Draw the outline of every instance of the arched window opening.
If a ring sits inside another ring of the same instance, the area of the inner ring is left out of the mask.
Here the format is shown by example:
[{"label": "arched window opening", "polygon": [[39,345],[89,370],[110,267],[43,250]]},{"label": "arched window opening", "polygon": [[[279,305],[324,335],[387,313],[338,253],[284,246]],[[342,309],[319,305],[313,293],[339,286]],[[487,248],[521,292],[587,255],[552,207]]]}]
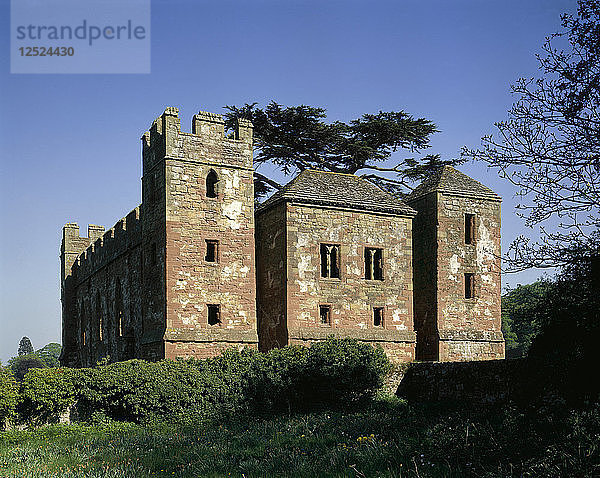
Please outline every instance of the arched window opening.
[{"label": "arched window opening", "polygon": [[214,170],[210,170],[207,176],[206,181],[206,196],[210,198],[217,198],[217,185],[218,179],[217,175]]}]

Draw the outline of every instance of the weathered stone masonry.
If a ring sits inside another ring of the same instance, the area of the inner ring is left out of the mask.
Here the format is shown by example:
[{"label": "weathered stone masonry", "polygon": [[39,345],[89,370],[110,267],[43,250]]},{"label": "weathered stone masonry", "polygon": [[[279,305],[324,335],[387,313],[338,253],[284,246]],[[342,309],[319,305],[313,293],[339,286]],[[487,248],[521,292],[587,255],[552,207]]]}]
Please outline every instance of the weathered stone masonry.
[{"label": "weathered stone masonry", "polygon": [[[177,108],[167,108],[142,138],[142,204],[111,229],[90,225],[87,237],[81,237],[76,223],[64,226],[61,250],[61,292],[63,311],[63,364],[86,367],[109,355],[111,360],[217,356],[226,347],[259,347],[263,350],[294,343],[308,345],[329,335],[355,338],[382,347],[393,361],[430,360],[478,360],[504,357],[504,344],[500,328],[500,198],[488,188],[449,167],[420,186],[403,202],[357,176],[306,170],[254,211],[252,147],[252,124],[240,119],[232,135],[225,135],[222,116],[202,111],[193,117],[192,133],[181,132]],[[474,226],[470,241],[464,235]]]},{"label": "weathered stone masonry", "polygon": [[[101,228],[90,226],[89,238],[79,237],[77,224],[67,224],[64,229],[61,259],[62,281],[64,364],[77,366],[93,364],[103,357],[119,360],[136,357],[152,360],[182,356],[211,357],[230,345],[257,347],[254,241],[252,145],[252,125],[240,119],[233,137],[225,137],[223,121],[220,116],[202,112],[194,116],[192,133],[181,133],[177,109],[169,107],[142,138],[143,152],[142,205],[107,233]],[[208,322],[209,306],[217,309],[217,321],[212,325]],[[208,241],[217,246],[214,259],[207,256]],[[214,198],[208,195],[208,186],[214,190]],[[210,172],[215,183],[206,182]],[[126,323],[119,328],[119,321]]]},{"label": "weathered stone masonry", "polygon": [[[259,288],[258,310],[262,349],[294,343],[307,344],[330,335],[355,338],[382,346],[394,361],[409,361],[414,359],[415,338],[412,316],[412,237],[411,224],[414,211],[369,183],[354,176],[306,170],[287,186],[263,204],[257,211],[258,282]],[[339,245],[339,278],[321,277],[321,245]],[[369,248],[383,251],[383,280],[365,279],[365,251]],[[330,323],[321,323],[320,306],[330,307]],[[381,309],[381,322],[375,325],[374,308]],[[380,200],[368,202],[378,195]],[[349,197],[349,192],[359,197]]]},{"label": "weathered stone masonry", "polygon": [[[415,219],[414,257],[415,265],[415,289],[419,291],[415,296],[415,327],[418,335],[417,359],[449,361],[493,359],[504,358],[504,342],[501,330],[500,304],[501,288],[500,257],[500,197],[483,185],[452,168],[446,166],[436,175],[421,185],[408,197],[407,202],[419,212]],[[472,282],[472,289],[469,293],[469,276]],[[472,229],[470,237],[466,237],[468,229]]]}]

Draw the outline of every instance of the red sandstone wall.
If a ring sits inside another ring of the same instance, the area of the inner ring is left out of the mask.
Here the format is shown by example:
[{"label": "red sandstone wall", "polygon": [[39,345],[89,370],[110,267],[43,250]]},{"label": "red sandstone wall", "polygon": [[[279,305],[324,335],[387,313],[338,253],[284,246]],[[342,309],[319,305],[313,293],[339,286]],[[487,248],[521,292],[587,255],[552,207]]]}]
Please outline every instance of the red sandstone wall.
[{"label": "red sandstone wall", "polygon": [[[440,360],[478,360],[504,357],[504,344],[501,331],[500,302],[501,296],[500,245],[500,202],[462,197],[438,193],[437,207],[438,215],[438,306],[437,317],[440,336]],[[464,213],[476,214],[475,244],[465,244],[464,235]],[[464,272],[475,273],[475,298],[465,300],[464,291]]]},{"label": "red sandstone wall", "polygon": [[256,216],[256,257],[257,279],[257,310],[259,341],[260,348],[264,351],[277,347],[285,346],[288,342],[288,335],[286,319],[286,263],[285,259],[286,249],[286,231],[285,227],[286,215],[286,206],[283,202],[263,212],[258,212]]},{"label": "red sandstone wall", "polygon": [[[180,353],[185,356],[193,355],[195,350],[202,356],[230,345],[246,344],[253,347],[257,347],[256,318],[256,288],[255,284],[252,146],[250,133],[242,128],[237,132],[241,139],[225,138],[221,116],[201,113],[194,118],[194,134],[171,132],[172,138],[168,137],[165,162],[166,222],[166,247],[165,266],[166,288],[166,357],[170,358]],[[206,177],[211,170],[218,174],[217,197],[211,198],[206,196]],[[218,262],[206,262],[206,240],[219,240]],[[208,325],[207,304],[220,304],[221,325]]]},{"label": "red sandstone wall", "polygon": [[437,194],[429,194],[409,203],[418,213],[413,222],[413,245],[414,293],[414,322],[417,335],[416,360],[439,360],[439,340],[437,318],[437,220]]},{"label": "red sandstone wall", "polygon": [[89,238],[70,237],[63,242],[64,250],[72,250],[73,245],[96,239],[72,264],[69,276],[65,282],[66,294],[64,301],[72,303],[72,308],[68,329],[72,337],[70,356],[71,362],[63,361],[68,366],[91,366],[107,356],[112,361],[124,360],[138,356],[141,336],[141,276],[140,247],[141,231],[139,217],[139,210],[136,209],[112,228],[102,235],[103,229],[96,227]]},{"label": "red sandstone wall", "polygon": [[[409,351],[395,354],[390,358],[414,359],[414,340],[412,306],[412,244],[411,218],[391,216],[309,206],[287,204],[287,215],[286,251],[287,259],[287,324],[290,341],[319,339],[331,333],[377,342],[389,342],[388,348],[392,349],[391,343],[400,343],[399,348]],[[341,244],[340,279],[320,278],[320,243]],[[384,249],[384,281],[364,280],[364,247],[380,247]],[[330,327],[319,325],[319,304],[330,304],[332,309],[332,322]],[[373,325],[373,307],[384,307],[384,326],[380,328]]]}]

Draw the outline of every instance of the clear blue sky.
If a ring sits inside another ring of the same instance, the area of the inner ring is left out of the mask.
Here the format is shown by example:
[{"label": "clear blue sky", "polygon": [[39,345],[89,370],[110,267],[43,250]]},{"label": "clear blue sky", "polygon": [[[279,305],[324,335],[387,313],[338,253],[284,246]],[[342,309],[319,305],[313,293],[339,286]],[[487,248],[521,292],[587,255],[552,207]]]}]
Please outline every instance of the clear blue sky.
[{"label": "clear blue sky", "polygon": [[[482,135],[493,131],[493,121],[503,120],[512,101],[508,87],[517,77],[537,74],[535,55],[547,35],[558,30],[560,13],[575,9],[575,0],[514,0],[294,1],[152,0],[151,75],[10,75],[8,33],[1,36],[0,77],[0,361],[15,355],[20,337],[28,335],[36,349],[60,339],[59,250],[62,224],[76,220],[84,233],[89,222],[109,227],[140,202],[140,137],[166,106],[179,106],[183,129],[189,132],[192,115],[199,110],[222,112],[223,105],[274,100],[287,105],[304,104],[326,107],[331,120],[350,120],[366,112],[401,110],[433,120],[441,131],[433,139],[431,152],[455,158],[462,145],[477,146]],[[514,190],[483,165],[477,164],[460,168],[503,195],[503,248],[523,229],[522,222],[514,215]],[[505,276],[504,285],[531,282],[540,273],[530,272],[516,276]],[[0,0],[0,28],[9,31],[9,1]]]}]

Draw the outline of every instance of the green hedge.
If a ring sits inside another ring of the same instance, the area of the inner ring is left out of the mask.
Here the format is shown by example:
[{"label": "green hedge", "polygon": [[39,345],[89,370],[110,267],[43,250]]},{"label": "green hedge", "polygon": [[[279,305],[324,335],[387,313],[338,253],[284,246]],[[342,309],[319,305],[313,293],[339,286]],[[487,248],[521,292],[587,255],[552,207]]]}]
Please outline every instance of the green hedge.
[{"label": "green hedge", "polygon": [[0,366],[0,430],[3,429],[7,421],[11,421],[15,418],[17,402],[18,402],[18,387],[15,378],[9,369]]},{"label": "green hedge", "polygon": [[204,360],[166,360],[156,363],[134,360],[84,369],[38,369],[29,371],[21,385],[22,400],[19,408],[22,420],[34,424],[57,420],[59,414],[75,401],[81,420],[95,420],[101,418],[139,422],[157,419],[186,420],[240,412],[267,413],[283,410],[314,408],[323,404],[345,406],[370,396],[379,388],[390,365],[382,349],[350,339],[337,339],[331,338],[308,347],[290,346],[264,353],[246,349],[239,351],[231,348],[218,357]]},{"label": "green hedge", "polygon": [[96,413],[118,420],[141,421],[156,418],[191,418],[238,412],[265,412],[294,409],[306,409],[324,404],[345,406],[372,395],[381,384],[390,364],[383,351],[351,339],[335,339],[331,338],[310,347],[290,346],[264,353],[246,349],[239,351],[231,348],[216,358],[201,360],[169,360],[153,363],[137,360],[122,362],[91,369],[83,369],[75,376],[79,406],[82,416],[89,419]]},{"label": "green hedge", "polygon": [[20,385],[20,397],[18,408],[21,421],[27,423],[35,425],[58,422],[60,415],[69,409],[75,400],[74,377],[78,374],[72,370],[63,368],[47,368],[39,369],[35,368],[27,372]]}]

